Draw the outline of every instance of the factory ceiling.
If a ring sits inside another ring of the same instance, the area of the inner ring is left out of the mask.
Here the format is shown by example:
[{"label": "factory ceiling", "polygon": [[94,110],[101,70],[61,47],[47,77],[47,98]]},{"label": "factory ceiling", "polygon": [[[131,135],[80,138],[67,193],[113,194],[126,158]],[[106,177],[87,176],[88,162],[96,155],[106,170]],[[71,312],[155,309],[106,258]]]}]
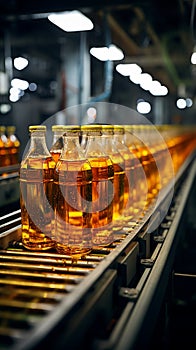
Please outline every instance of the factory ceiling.
[{"label": "factory ceiling", "polygon": [[[91,18],[95,25],[93,34],[89,35],[90,41],[97,40],[97,45],[103,33],[103,20],[106,15],[113,43],[122,48],[125,54],[124,63],[138,63],[145,72],[152,74],[153,78],[158,80],[163,84],[167,86],[170,92],[175,95],[179,94],[179,90],[187,92],[194,97],[196,93],[196,70],[190,62],[190,58],[195,44],[195,0],[119,0],[93,0],[74,0],[70,2],[59,0],[35,1],[13,0],[0,0],[0,43],[1,55],[9,55],[9,49],[12,56],[24,53],[34,56],[34,61],[39,60],[43,72],[50,72],[50,62],[60,63],[60,46],[64,39],[62,31],[48,25],[47,14],[51,12],[58,12],[68,10],[78,9]],[[37,72],[40,79],[46,77]],[[36,76],[35,70],[28,73]]]}]

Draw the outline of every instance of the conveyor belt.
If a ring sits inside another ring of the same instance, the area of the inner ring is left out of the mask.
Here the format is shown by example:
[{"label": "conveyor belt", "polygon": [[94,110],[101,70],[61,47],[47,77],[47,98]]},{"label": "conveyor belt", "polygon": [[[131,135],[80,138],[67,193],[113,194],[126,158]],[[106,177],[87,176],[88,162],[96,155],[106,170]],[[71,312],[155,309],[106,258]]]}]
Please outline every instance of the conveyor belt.
[{"label": "conveyor belt", "polygon": [[[168,212],[163,222],[154,232],[149,233],[149,222],[153,227],[153,205],[140,221],[134,221],[123,231],[116,233],[115,241],[110,247],[94,250],[86,257],[77,261],[72,261],[68,256],[59,254],[53,251],[36,253],[25,250],[21,244],[20,219],[20,209],[0,219],[0,267],[0,350],[25,350],[46,348],[51,349],[73,349],[80,348],[100,350],[105,349],[127,350],[133,348],[138,342],[142,347],[148,341],[154,328],[171,269],[178,241],[177,232],[192,184],[195,176],[196,166],[194,159],[190,157],[180,170],[175,182],[175,194]],[[165,203],[171,190],[168,185],[159,207],[160,212],[165,210]]]}]

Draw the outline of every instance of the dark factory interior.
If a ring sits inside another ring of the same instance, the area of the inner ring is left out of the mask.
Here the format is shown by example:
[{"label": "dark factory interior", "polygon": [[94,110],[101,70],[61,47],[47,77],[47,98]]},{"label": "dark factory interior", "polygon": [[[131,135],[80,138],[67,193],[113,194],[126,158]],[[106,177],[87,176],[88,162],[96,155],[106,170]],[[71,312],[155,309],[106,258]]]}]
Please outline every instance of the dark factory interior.
[{"label": "dark factory interior", "polygon": [[[98,0],[46,1],[0,0],[0,350],[82,349],[89,350],[172,350],[184,347],[195,350],[196,298],[196,79],[196,0]],[[87,26],[79,29],[81,16]],[[64,15],[61,27],[56,21]],[[78,16],[69,20],[69,14]]]}]

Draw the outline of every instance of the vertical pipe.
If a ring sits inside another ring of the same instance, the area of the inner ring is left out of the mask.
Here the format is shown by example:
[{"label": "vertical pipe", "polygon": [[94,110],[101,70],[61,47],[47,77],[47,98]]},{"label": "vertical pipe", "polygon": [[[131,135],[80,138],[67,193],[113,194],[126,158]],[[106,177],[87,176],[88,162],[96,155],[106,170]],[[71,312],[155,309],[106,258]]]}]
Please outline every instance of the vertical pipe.
[{"label": "vertical pipe", "polygon": [[78,76],[79,80],[78,85],[78,104],[81,104],[83,101],[82,94],[83,96],[83,80],[84,64],[84,60],[86,44],[86,32],[80,32],[80,44],[79,61],[79,72]]},{"label": "vertical pipe", "polygon": [[7,74],[9,82],[10,83],[13,77],[13,67],[11,51],[11,47],[10,34],[8,30],[6,30],[4,34],[4,48],[5,66],[5,73]]}]

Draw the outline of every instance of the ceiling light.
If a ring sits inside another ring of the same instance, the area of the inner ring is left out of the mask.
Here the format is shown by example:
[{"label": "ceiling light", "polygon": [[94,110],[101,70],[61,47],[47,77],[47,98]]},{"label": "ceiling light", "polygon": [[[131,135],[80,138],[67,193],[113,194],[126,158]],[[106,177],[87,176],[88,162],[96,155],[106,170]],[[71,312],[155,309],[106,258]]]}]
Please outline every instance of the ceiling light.
[{"label": "ceiling light", "polygon": [[80,11],[75,10],[73,11],[68,11],[59,13],[55,13],[51,14],[48,16],[48,20],[63,30],[67,32],[71,32],[84,31],[92,30],[94,26],[91,20],[80,12]]},{"label": "ceiling light", "polygon": [[140,75],[140,87],[144,89],[145,90],[149,90],[150,84],[152,83],[152,79],[151,75],[147,73],[144,73]]},{"label": "ceiling light", "polygon": [[134,63],[132,64],[118,64],[116,67],[116,69],[121,75],[126,76],[130,76],[132,74],[141,74],[142,70],[140,66]]},{"label": "ceiling light", "polygon": [[11,105],[7,103],[2,103],[0,106],[0,112],[1,114],[5,114],[9,112],[11,109]]},{"label": "ceiling light", "polygon": [[130,80],[135,84],[140,84],[141,74],[137,72],[132,72],[129,77]]},{"label": "ceiling light", "polygon": [[183,98],[179,98],[176,103],[176,106],[180,109],[185,109],[186,107],[186,100]]},{"label": "ceiling light", "polygon": [[28,62],[29,61],[25,58],[22,57],[18,57],[14,59],[14,67],[18,70],[23,70],[26,66],[27,68]]},{"label": "ceiling light", "polygon": [[193,104],[193,102],[191,98],[186,98],[186,105],[187,107],[191,107]]},{"label": "ceiling light", "polygon": [[156,80],[153,80],[151,84],[150,91],[152,94],[156,93],[156,89],[157,91],[161,86],[160,82]]},{"label": "ceiling light", "polygon": [[13,87],[21,90],[25,90],[29,87],[29,83],[26,81],[21,79],[15,78],[13,80],[12,78],[11,85]]},{"label": "ceiling light", "polygon": [[29,85],[29,89],[32,93],[33,92],[37,90],[37,84],[35,83],[30,83]]},{"label": "ceiling light", "polygon": [[196,64],[196,52],[193,52],[191,56],[191,62],[192,64]]},{"label": "ceiling light", "polygon": [[7,73],[0,71],[0,94],[2,94],[2,95],[7,93],[9,88],[8,77]]},{"label": "ceiling light", "polygon": [[94,47],[90,49],[90,51],[91,55],[92,55],[98,59],[102,61],[104,61],[111,60],[109,61],[122,60],[124,57],[124,55],[121,49],[112,44],[108,47]]},{"label": "ceiling light", "polygon": [[151,104],[149,102],[143,101],[139,101],[137,104],[137,111],[142,114],[148,114],[151,110]]},{"label": "ceiling light", "polygon": [[194,46],[193,52],[191,56],[191,62],[192,64],[196,64],[196,46]]}]

